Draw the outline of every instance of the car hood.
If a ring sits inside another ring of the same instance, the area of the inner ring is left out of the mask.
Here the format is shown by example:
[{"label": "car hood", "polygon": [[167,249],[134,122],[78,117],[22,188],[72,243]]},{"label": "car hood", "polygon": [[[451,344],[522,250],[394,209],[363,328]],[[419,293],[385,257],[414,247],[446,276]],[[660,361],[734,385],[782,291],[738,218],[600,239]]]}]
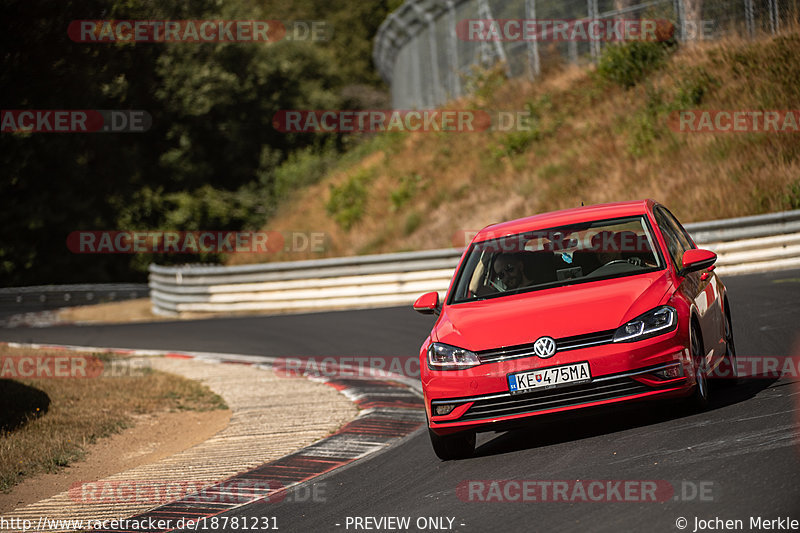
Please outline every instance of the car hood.
[{"label": "car hood", "polygon": [[672,284],[665,270],[652,273],[607,280],[603,280],[466,303],[445,306],[432,335],[434,340],[474,351],[531,343],[543,335],[560,338],[614,329],[641,314],[661,304]]}]

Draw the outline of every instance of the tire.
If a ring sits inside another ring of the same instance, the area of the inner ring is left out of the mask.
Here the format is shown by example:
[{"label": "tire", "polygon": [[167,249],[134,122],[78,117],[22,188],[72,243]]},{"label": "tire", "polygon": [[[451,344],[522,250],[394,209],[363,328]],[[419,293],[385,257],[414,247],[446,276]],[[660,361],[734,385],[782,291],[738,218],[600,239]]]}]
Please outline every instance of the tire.
[{"label": "tire", "polygon": [[719,370],[720,376],[725,376],[714,380],[716,385],[733,386],[738,383],[738,370],[736,362],[736,353],[729,307],[726,302],[724,315],[725,325],[726,353],[724,360],[720,363]]},{"label": "tire", "polygon": [[696,384],[691,395],[688,399],[688,404],[691,410],[696,411],[702,411],[707,407],[709,399],[709,389],[702,337],[700,335],[698,326],[693,322],[690,329],[690,342],[692,362],[692,368],[695,378]]},{"label": "tire", "polygon": [[437,457],[444,461],[451,460],[464,459],[470,457],[474,452],[476,440],[476,434],[473,432],[466,432],[443,436],[438,435],[429,429],[428,431],[432,446]]}]

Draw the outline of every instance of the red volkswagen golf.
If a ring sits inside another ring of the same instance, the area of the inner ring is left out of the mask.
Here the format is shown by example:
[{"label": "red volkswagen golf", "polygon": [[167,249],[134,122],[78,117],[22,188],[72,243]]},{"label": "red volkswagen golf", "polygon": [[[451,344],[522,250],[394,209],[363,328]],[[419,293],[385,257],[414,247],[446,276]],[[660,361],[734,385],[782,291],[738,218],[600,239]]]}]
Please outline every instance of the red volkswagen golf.
[{"label": "red volkswagen golf", "polygon": [[726,289],[714,271],[715,253],[697,248],[689,234],[665,207],[649,200],[562,210],[489,226],[477,234],[464,253],[443,303],[435,291],[421,296],[414,305],[415,311],[440,314],[420,353],[421,377],[432,445],[441,460],[463,458],[473,454],[476,432],[503,430],[531,421],[534,416],[635,400],[684,397],[701,409],[708,401],[708,377],[713,371],[723,375],[735,373],[735,352]]}]

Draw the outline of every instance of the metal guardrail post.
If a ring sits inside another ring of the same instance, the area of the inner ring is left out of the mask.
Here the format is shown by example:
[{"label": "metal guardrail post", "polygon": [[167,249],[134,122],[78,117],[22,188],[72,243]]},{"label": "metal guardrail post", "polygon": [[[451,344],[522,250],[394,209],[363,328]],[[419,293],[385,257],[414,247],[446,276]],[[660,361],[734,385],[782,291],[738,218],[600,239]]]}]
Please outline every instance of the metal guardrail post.
[{"label": "metal guardrail post", "polygon": [[751,39],[755,34],[754,11],[753,0],[744,0],[745,6],[745,18],[747,31]]},{"label": "metal guardrail post", "polygon": [[[597,0],[587,0],[587,8],[589,22],[599,18],[599,12]],[[590,52],[593,62],[597,62],[600,55],[600,43],[595,40],[590,40]]]},{"label": "metal guardrail post", "polygon": [[780,27],[779,11],[778,10],[777,0],[770,0],[769,4],[770,24],[773,36],[779,31]]},{"label": "metal guardrail post", "polygon": [[450,96],[454,98],[459,98],[462,94],[461,80],[459,73],[459,64],[457,26],[455,6],[454,0],[447,0],[447,13],[449,29],[448,33],[447,53],[449,62]]},{"label": "metal guardrail post", "polygon": [[[538,38],[537,39],[529,40],[527,44],[529,64],[531,68],[532,78],[538,78],[541,73],[541,62],[539,53]],[[525,7],[526,18],[533,20],[536,20],[536,0],[526,0]]]}]

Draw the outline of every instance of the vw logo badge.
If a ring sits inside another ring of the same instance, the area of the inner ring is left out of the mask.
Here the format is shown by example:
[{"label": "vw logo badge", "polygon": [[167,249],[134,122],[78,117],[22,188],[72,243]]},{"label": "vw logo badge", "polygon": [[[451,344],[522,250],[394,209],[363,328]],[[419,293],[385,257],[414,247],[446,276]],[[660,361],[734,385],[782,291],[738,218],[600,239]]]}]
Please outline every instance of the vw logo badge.
[{"label": "vw logo badge", "polygon": [[548,358],[554,355],[556,351],[556,343],[553,338],[548,336],[544,336],[536,340],[533,347],[536,355],[541,358]]}]

